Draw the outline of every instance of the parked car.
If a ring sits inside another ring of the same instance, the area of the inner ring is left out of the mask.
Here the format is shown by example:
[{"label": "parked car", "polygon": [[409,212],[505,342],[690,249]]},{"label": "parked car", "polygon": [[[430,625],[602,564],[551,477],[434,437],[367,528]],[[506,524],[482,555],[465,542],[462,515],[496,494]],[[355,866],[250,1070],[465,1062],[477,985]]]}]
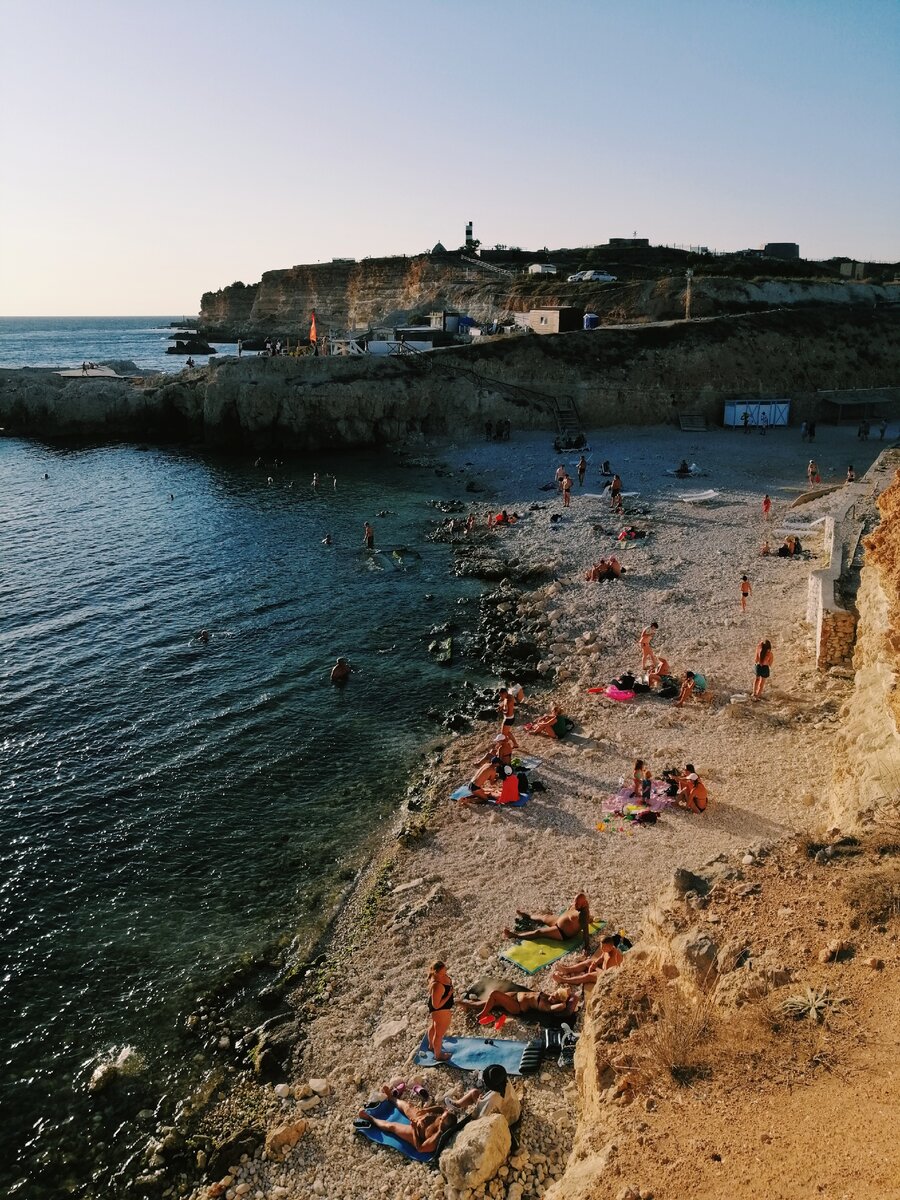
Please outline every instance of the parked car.
[{"label": "parked car", "polygon": [[613,282],[617,280],[617,277],[601,270],[586,270],[569,277],[569,282]]}]

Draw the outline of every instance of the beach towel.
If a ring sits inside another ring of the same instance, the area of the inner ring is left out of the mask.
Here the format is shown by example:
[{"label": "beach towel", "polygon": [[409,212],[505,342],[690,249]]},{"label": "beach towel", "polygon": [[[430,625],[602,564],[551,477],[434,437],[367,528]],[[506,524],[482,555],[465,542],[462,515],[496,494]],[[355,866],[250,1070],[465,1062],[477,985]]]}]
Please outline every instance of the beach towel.
[{"label": "beach towel", "polygon": [[[381,1130],[374,1126],[361,1128],[357,1127],[354,1132],[375,1143],[397,1151],[414,1162],[429,1163],[435,1156],[435,1152],[428,1153],[416,1150],[411,1145],[392,1134]],[[366,1109],[378,1119],[405,1124],[409,1124],[408,1118],[396,1107],[392,1100],[386,1099],[380,1103]]]},{"label": "beach towel", "polygon": [[[574,937],[563,941],[548,939],[527,939],[502,952],[499,957],[513,964],[529,975],[534,974],[583,945],[580,933]],[[589,933],[593,935],[601,930],[606,924],[602,921],[594,921],[589,928]]]},{"label": "beach towel", "polygon": [[[510,802],[506,801],[500,801],[496,798],[489,803],[496,804],[502,804],[503,807],[510,808],[520,808],[527,804],[530,798],[530,794],[526,793],[519,793],[518,800]],[[464,785],[454,791],[450,796],[451,800],[458,801],[466,798],[471,795],[471,791],[468,785]]]},{"label": "beach towel", "polygon": [[605,799],[601,804],[602,813],[628,816],[633,816],[635,811],[648,807],[656,814],[674,806],[676,802],[674,798],[667,795],[668,784],[664,781],[653,781],[649,803],[645,804],[634,796],[633,789],[630,785],[624,785],[612,796]]},{"label": "beach towel", "polygon": [[441,1065],[451,1066],[461,1070],[482,1070],[490,1064],[503,1065],[509,1075],[520,1075],[522,1055],[527,1046],[527,1042],[498,1038],[447,1037],[443,1038],[443,1050],[451,1056],[447,1063],[439,1063],[429,1048],[426,1033],[423,1037],[414,1059],[415,1064],[424,1067],[433,1067]]}]

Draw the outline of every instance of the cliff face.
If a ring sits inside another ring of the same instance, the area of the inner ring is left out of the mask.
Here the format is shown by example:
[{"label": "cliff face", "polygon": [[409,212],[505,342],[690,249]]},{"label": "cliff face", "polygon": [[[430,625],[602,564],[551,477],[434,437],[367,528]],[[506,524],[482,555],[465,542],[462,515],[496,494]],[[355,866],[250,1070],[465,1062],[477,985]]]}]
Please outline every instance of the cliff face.
[{"label": "cliff face", "polygon": [[900,796],[900,696],[897,685],[900,674],[900,491],[900,471],[896,472],[893,483],[879,497],[880,524],[865,542],[866,552],[857,599],[859,617],[853,665],[855,672],[855,687],[841,714],[841,726],[836,749],[832,801],[835,817],[843,826],[853,828],[886,801]]},{"label": "cliff face", "polygon": [[[441,309],[460,310],[483,322],[544,305],[572,305],[599,314],[604,323],[678,319],[684,316],[684,277],[678,274],[657,279],[622,280],[612,284],[568,284],[563,274],[554,278],[526,277],[511,278],[454,255],[436,256],[424,255],[411,258],[397,257],[299,266],[266,272],[256,286],[235,285],[201,297],[200,332],[208,338],[227,340],[238,335],[275,336],[306,339],[311,311],[316,310],[321,326],[341,331],[402,323],[412,315]],[[776,308],[819,306],[844,310],[892,303],[900,289],[862,284],[765,279],[756,281],[705,276],[694,279],[692,309],[695,318]]]},{"label": "cliff face", "polygon": [[791,397],[793,418],[820,417],[816,389],[884,386],[900,376],[900,322],[888,312],[849,312],[839,320],[829,313],[791,311],[762,313],[673,325],[614,328],[549,337],[517,336],[410,357],[221,358],[206,369],[129,384],[61,379],[51,371],[0,371],[0,416],[12,431],[54,435],[95,431],[144,436],[150,427],[181,434],[186,428],[211,441],[234,444],[247,434],[310,450],[325,445],[370,445],[399,440],[416,433],[431,435],[480,433],[486,419],[509,418],[515,427],[555,428],[554,401],[565,397],[576,401],[585,427],[676,421],[679,411],[705,414],[712,421],[721,420],[723,400],[757,395]]}]

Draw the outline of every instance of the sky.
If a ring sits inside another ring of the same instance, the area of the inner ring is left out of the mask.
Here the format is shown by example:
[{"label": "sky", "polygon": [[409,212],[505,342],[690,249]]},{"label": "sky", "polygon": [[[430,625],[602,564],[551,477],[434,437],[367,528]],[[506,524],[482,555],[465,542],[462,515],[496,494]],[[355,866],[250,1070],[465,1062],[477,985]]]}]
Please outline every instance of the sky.
[{"label": "sky", "polygon": [[530,248],[593,245],[634,233],[656,244],[701,245],[722,251],[795,240],[803,257],[900,261],[900,0],[377,0],[241,0],[0,0],[0,316],[197,313],[202,293],[299,263],[421,252],[440,240],[450,249],[462,244],[468,219],[481,242]]}]

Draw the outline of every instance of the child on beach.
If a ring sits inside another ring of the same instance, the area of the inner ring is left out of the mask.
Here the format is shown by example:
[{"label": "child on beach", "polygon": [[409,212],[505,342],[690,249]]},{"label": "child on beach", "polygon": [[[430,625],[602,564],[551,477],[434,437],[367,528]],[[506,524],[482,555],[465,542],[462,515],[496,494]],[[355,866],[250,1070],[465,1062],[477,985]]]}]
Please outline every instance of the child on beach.
[{"label": "child on beach", "polygon": [[762,509],[763,515],[766,520],[770,519],[770,515],[772,503],[769,495],[765,494],[762,504]]},{"label": "child on beach", "polygon": [[564,507],[568,508],[570,505],[570,497],[572,484],[572,480],[568,472],[565,472],[562,482],[563,501]]},{"label": "child on beach", "polygon": [[652,772],[649,767],[645,767],[642,775],[641,784],[641,799],[643,804],[649,805],[652,794]]},{"label": "child on beach", "polygon": [[428,974],[429,993],[427,1002],[430,1019],[427,1035],[427,1044],[437,1061],[449,1061],[450,1055],[443,1052],[442,1043],[450,1028],[454,1001],[454,988],[443,961],[438,960],[433,963]]},{"label": "child on beach", "polygon": [[752,593],[752,587],[746,574],[741,577],[740,592],[740,599],[741,611],[745,613],[747,606],[747,602]]},{"label": "child on beach", "polygon": [[641,797],[644,769],[644,763],[642,759],[637,759],[634,764],[632,786],[632,794],[635,799]]}]

